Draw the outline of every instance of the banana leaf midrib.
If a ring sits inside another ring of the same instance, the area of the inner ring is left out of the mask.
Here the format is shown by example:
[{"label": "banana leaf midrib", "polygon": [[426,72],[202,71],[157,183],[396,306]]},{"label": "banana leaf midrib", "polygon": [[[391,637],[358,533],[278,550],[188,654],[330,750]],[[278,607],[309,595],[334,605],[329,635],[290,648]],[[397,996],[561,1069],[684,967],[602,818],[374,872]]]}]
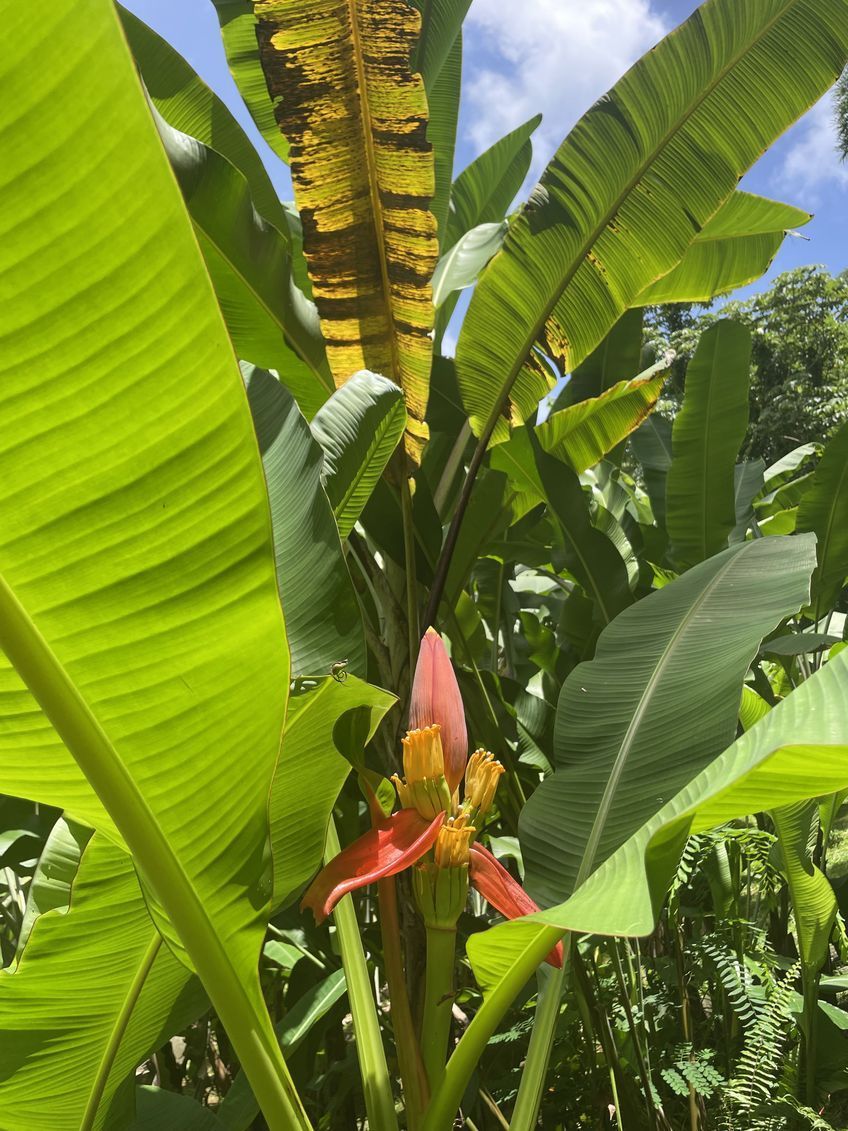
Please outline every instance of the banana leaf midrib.
[{"label": "banana leaf midrib", "polygon": [[364,62],[364,55],[358,21],[358,0],[346,0],[350,18],[353,53],[357,85],[359,89],[359,100],[364,149],[374,226],[383,296],[383,303],[390,329],[389,338],[392,372],[389,376],[396,384],[401,384],[401,373],[394,314],[391,298],[391,285],[389,280],[383,217],[369,103],[367,78]]},{"label": "banana leaf midrib", "polygon": [[135,1006],[142,992],[148,976],[162,945],[162,938],[151,922],[151,940],[137,969],[120,1010],[116,1017],[108,1040],[105,1046],[80,1126],[80,1131],[89,1131],[93,1128],[108,1079]]},{"label": "banana leaf midrib", "polygon": [[618,785],[639,727],[662,675],[669,665],[677,643],[719,583],[735,564],[738,555],[734,555],[716,574],[692,604],[688,607],[653,670],[647,685],[643,691],[621,743],[602,795],[592,827],[583,852],[574,887],[576,891],[592,872],[595,858],[606,822],[606,818],[614,801]]},{"label": "banana leaf midrib", "polygon": [[[753,40],[734,55],[694,101],[684,115],[677,120],[640,164],[637,170],[624,187],[614,202],[587,238],[562,281],[521,344],[520,351],[503,384],[502,391],[491,411],[481,434],[487,443],[508,401],[513,384],[524,366],[530,352],[544,330],[550,316],[597,240],[660,153],[688,123],[690,119],[707,99],[750,52],[763,41],[778,23],[799,1],[790,1],[763,27]],[[671,33],[670,38],[680,33],[685,23]],[[506,245],[497,255],[508,254]],[[720,202],[709,219],[716,214],[721,206]],[[659,280],[655,278],[648,286]]]}]

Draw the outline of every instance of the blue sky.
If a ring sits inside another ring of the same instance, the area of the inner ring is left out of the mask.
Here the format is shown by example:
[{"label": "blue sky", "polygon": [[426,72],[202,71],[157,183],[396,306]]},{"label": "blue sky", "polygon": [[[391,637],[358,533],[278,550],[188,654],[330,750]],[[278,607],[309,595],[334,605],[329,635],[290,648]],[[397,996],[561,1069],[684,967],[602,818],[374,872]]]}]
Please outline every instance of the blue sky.
[{"label": "blue sky", "polygon": [[[457,172],[485,147],[536,112],[543,111],[544,119],[537,135],[533,171],[537,174],[582,111],[609,87],[641,54],[698,6],[694,0],[473,0],[466,22],[462,109],[457,150]],[[785,243],[769,275],[806,263],[823,263],[836,273],[848,268],[848,210],[848,165],[841,164],[836,150],[830,98],[825,99],[773,146],[742,183],[748,190],[784,200],[816,214],[804,231],[805,239],[789,238]],[[292,196],[288,175],[257,136],[227,70],[211,0],[123,0],[124,4],[166,37],[229,105],[257,141],[283,198]]]}]

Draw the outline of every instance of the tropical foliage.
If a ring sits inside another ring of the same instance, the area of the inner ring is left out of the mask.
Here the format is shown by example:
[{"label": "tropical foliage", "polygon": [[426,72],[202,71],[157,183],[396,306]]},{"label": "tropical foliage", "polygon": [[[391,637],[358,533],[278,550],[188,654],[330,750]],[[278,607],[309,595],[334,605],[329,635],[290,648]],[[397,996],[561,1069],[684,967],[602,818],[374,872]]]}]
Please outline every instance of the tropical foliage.
[{"label": "tropical foliage", "polygon": [[[107,0],[6,6],[0,79],[0,1127],[4,1131],[842,1127],[848,1088],[843,802],[848,796],[848,425],[827,381],[837,382],[840,319],[726,306],[716,318],[671,321],[764,272],[807,212],[736,189],[760,153],[830,88],[848,62],[848,0],[710,0],[641,60],[569,132],[526,199],[535,117],[453,176],[466,0],[214,0],[234,80],[276,160],[290,162],[295,202],[283,202],[238,122],[187,63],[139,20]],[[829,427],[799,445],[768,415],[804,355],[824,359],[811,378]],[[474,286],[453,358],[442,352],[461,289]],[[821,274],[806,274],[826,302],[841,300]]]}]

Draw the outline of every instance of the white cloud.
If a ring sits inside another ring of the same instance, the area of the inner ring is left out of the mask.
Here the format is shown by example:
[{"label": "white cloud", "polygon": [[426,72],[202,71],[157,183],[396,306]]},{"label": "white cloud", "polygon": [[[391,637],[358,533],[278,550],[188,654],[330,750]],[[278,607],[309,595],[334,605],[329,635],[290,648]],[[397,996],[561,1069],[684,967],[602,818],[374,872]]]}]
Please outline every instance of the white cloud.
[{"label": "white cloud", "polygon": [[534,175],[538,173],[581,114],[627,70],[631,64],[670,30],[648,0],[474,0],[466,24],[466,79],[464,93],[467,109],[465,137],[477,153],[540,110],[545,116],[534,138]]},{"label": "white cloud", "polygon": [[793,132],[797,139],[789,148],[782,165],[776,176],[776,183],[781,190],[805,194],[803,198],[811,207],[816,207],[822,190],[831,182],[848,189],[848,163],[842,161],[838,152],[833,93],[829,93],[805,117]]}]

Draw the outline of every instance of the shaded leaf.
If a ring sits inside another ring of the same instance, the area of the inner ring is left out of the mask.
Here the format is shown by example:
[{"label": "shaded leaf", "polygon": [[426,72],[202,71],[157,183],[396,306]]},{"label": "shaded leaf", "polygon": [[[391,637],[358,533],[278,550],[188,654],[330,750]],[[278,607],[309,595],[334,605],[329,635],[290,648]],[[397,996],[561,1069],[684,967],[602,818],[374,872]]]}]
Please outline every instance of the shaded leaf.
[{"label": "shaded leaf", "polygon": [[596,464],[641,424],[656,404],[668,373],[668,367],[663,362],[635,379],[621,382],[605,390],[596,397],[585,399],[553,413],[535,431],[544,449],[569,465],[576,473],[582,473]]},{"label": "shaded leaf", "polygon": [[[290,696],[284,738],[270,801],[271,841],[274,863],[274,906],[286,906],[300,894],[321,863],[327,822],[351,767],[343,745],[343,728],[346,718],[360,723],[362,747],[371,738],[380,721],[395,702],[394,696],[350,676],[342,681],[329,676],[317,681],[296,682]],[[304,779],[304,767],[309,767],[308,789]]]},{"label": "shaded leaf", "polygon": [[92,834],[92,829],[73,821],[62,817],[57,820],[44,845],[28,891],[26,907],[18,937],[16,960],[19,960],[34,924],[38,917],[54,909],[59,913],[64,913],[67,909],[70,897],[71,886],[76,875],[81,854]]},{"label": "shaded leaf", "polygon": [[279,90],[267,82],[260,59],[260,48],[267,49],[268,32],[261,25],[253,11],[259,6],[251,0],[212,0],[216,9],[229,69],[251,115],[264,140],[281,160],[288,161],[289,155],[288,141],[279,130],[277,111],[280,95]]},{"label": "shaded leaf", "polygon": [[330,397],[311,422],[312,433],[324,451],[322,480],[333,508],[340,535],[344,540],[353,528],[403,434],[406,418],[406,411],[401,391],[391,382],[375,374],[363,372],[356,374]]},{"label": "shaded leaf", "polygon": [[643,334],[643,311],[638,307],[626,312],[615,324],[600,344],[572,373],[565,388],[555,404],[556,409],[598,396],[607,389],[624,380],[630,380],[640,372]]},{"label": "shaded leaf", "polygon": [[[256,972],[269,896],[267,803],[282,729],[289,664],[275,579],[265,486],[238,367],[183,202],[156,133],[113,5],[105,0],[63,9],[62,34],[24,8],[7,12],[7,43],[2,58],[0,129],[7,140],[0,209],[17,234],[0,245],[0,334],[5,342],[0,380],[0,648],[0,714],[15,721],[0,732],[0,773],[5,791],[63,808],[131,851],[147,886],[146,898],[173,951],[196,966],[227,1030],[275,1118],[295,1117]],[[48,109],[57,73],[63,75],[61,129]],[[67,43],[86,45],[86,51],[69,53]]]},{"label": "shaded leaf", "polygon": [[7,1035],[0,1047],[0,1126],[45,1131],[77,1131],[82,1126],[111,1131],[126,1127],[132,1118],[135,1067],[147,1054],[204,1010],[207,999],[199,985],[164,943],[149,917],[130,857],[98,833],[82,851],[78,872],[64,894],[71,904],[64,914],[44,914],[35,921],[18,970],[0,972],[0,1028]]},{"label": "shaded leaf", "polygon": [[544,924],[563,930],[614,935],[645,935],[651,932],[687,837],[751,814],[830,793],[848,787],[848,718],[843,708],[848,689],[848,656],[846,652],[820,669],[691,780],[676,796],[661,807],[563,904],[525,920],[504,925],[471,937],[468,946],[475,973],[487,992],[494,988],[512,964],[532,972],[551,944],[551,933]]},{"label": "shaded leaf", "polygon": [[246,179],[218,153],[173,128],[154,110],[159,132],[188,207],[196,235],[235,348],[241,359],[277,370],[308,416],[312,416],[334,389],[316,311],[293,281],[290,245],[277,230],[255,212]]},{"label": "shaded leaf", "polygon": [[361,611],[350,576],[331,507],[322,483],[323,453],[291,395],[272,374],[259,368],[244,366],[245,383],[265,472],[273,531],[277,579],[282,602],[287,611],[286,626],[293,676],[329,674],[332,664],[345,659],[354,674],[365,675],[366,657]]},{"label": "shaded leaf", "polygon": [[734,738],[743,678],[763,636],[806,601],[814,553],[811,539],[760,539],[723,552],[628,609],[601,633],[593,661],[579,665],[565,681],[558,705],[554,741],[556,772],[533,793],[522,813],[519,828],[529,893],[542,905],[561,902],[574,891]]},{"label": "shaded leaf", "polygon": [[674,554],[682,564],[691,565],[708,558],[727,546],[729,537],[737,525],[734,470],[738,451],[744,437],[748,420],[748,391],[751,333],[747,326],[728,320],[721,320],[703,333],[695,354],[687,369],[683,405],[674,422],[672,441],[673,457],[668,473],[666,526],[672,541]]},{"label": "shaded leaf", "polygon": [[248,181],[251,195],[259,212],[285,235],[289,230],[289,219],[256,149],[224,102],[201,80],[187,61],[163,38],[134,14],[118,4],[118,10],[127,39],[149,95],[160,114],[171,126],[209,146],[236,167]]},{"label": "shaded leaf", "polygon": [[736,524],[729,537],[730,545],[744,540],[755,518],[753,501],[762,490],[764,482],[764,462],[760,459],[743,461],[734,468],[734,504]]},{"label": "shaded leaf", "polygon": [[[275,1027],[280,1043],[287,1055],[293,1055],[311,1030],[347,992],[344,972],[338,969],[306,991]],[[244,1074],[239,1073],[218,1109],[215,1125],[228,1131],[249,1131],[259,1113],[259,1108]]]},{"label": "shaded leaf", "polygon": [[439,308],[452,293],[470,286],[501,245],[507,229],[507,224],[502,222],[478,225],[459,238],[438,262],[432,281],[434,307]]},{"label": "shaded leaf", "polygon": [[830,440],[798,508],[796,529],[799,533],[811,531],[817,535],[818,566],[813,582],[813,599],[815,606],[815,622],[835,602],[841,591],[848,573],[848,424],[844,424]]},{"label": "shaded leaf", "polygon": [[645,482],[654,516],[659,526],[664,527],[666,523],[666,496],[667,474],[672,462],[672,423],[663,417],[653,414],[631,435],[631,444],[634,455],[641,465]]},{"label": "shaded leaf", "polygon": [[430,210],[436,220],[440,242],[444,242],[447,223],[453,173],[461,88],[463,49],[463,42],[461,32],[456,38],[436,79],[428,94],[429,119],[427,125],[427,139],[433,149],[434,161],[434,191],[430,206]]}]

